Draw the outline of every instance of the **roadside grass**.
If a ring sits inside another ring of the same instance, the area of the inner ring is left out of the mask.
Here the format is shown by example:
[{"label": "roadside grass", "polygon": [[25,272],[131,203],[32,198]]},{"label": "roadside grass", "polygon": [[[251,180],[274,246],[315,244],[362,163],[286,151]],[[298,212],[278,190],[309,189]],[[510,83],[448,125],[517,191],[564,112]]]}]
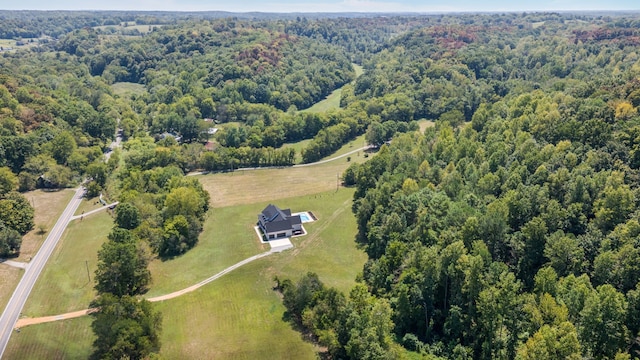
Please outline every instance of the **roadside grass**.
[{"label": "roadside grass", "polygon": [[116,95],[123,96],[140,95],[145,93],[146,89],[144,85],[136,83],[128,82],[118,82],[111,85],[112,90]]},{"label": "roadside grass", "polygon": [[90,326],[92,319],[86,315],[85,317],[29,326],[21,329],[20,332],[14,331],[4,353],[4,358],[9,359],[35,360],[46,359],[88,359],[92,351],[92,344],[95,338]]},{"label": "roadside grass", "polygon": [[[343,155],[354,150],[366,146],[365,138],[364,134],[355,138],[344,145],[334,153],[322,159],[323,160],[332,158]],[[361,150],[359,154],[352,154],[351,157],[352,161],[358,157],[363,157],[363,153]],[[346,161],[346,159],[340,159],[336,161]]]},{"label": "roadside grass", "polygon": [[[37,253],[49,232],[53,227],[73,196],[75,191],[67,189],[56,191],[49,191],[37,190],[24,193],[25,198],[31,203],[34,208],[34,229],[25,235],[22,242],[20,255],[12,260],[27,262]],[[43,226],[45,233],[41,234],[39,230],[39,226]]]},{"label": "roadside grass", "polygon": [[[84,213],[104,207],[99,201],[99,196],[97,196],[89,199],[85,198],[84,197],[74,215],[80,215]],[[105,196],[102,198],[109,204],[113,202],[112,200]],[[108,210],[103,210],[106,212]]]},{"label": "roadside grass", "polygon": [[3,312],[15,289],[21,278],[24,273],[24,270],[4,264],[0,264],[0,313]]},{"label": "roadside grass", "polygon": [[306,167],[289,167],[281,169],[261,169],[202,175],[197,176],[205,189],[210,193],[212,207],[223,207],[242,204],[250,204],[258,202],[273,201],[285,198],[316,194],[336,189],[339,178],[352,162],[363,163],[366,159],[363,153],[353,154],[350,162],[343,158],[323,164]]},{"label": "roadside grass", "polygon": [[[94,274],[97,264],[97,251],[105,240],[113,225],[112,218],[105,212],[92,215],[82,220],[75,220],[71,222],[66,230],[34,287],[24,307],[23,314],[29,317],[35,317],[59,314],[77,310],[86,309],[95,296],[94,285]],[[87,266],[91,279],[88,278]]]}]

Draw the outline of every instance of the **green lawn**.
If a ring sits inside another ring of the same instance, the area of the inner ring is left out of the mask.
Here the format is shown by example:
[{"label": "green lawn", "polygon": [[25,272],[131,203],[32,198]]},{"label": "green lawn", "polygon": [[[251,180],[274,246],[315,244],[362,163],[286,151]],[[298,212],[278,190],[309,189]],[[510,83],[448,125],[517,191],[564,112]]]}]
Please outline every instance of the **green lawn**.
[{"label": "green lawn", "polygon": [[257,220],[257,213],[263,209],[256,210],[256,206],[246,205],[211,210],[206,220],[203,232],[196,247],[180,257],[165,261],[157,259],[152,262],[149,267],[152,273],[152,285],[146,297],[152,297],[162,295],[185,288],[205,279],[230,266],[244,259],[262,252],[269,250],[269,246],[259,243],[252,226]]},{"label": "green lawn", "polygon": [[303,112],[310,112],[321,113],[326,112],[330,110],[337,109],[340,107],[340,101],[342,93],[342,88],[339,88],[330,93],[325,99],[316,103],[310,107],[300,111]]},{"label": "green lawn", "polygon": [[[105,240],[113,225],[111,217],[105,212],[86,217],[83,221],[77,220],[71,222],[50,258],[47,264],[35,285],[31,294],[25,305],[23,312],[24,316],[33,317],[53,315],[87,308],[95,296],[93,280],[97,262],[97,251]],[[87,273],[88,264],[91,281],[89,281]]]},{"label": "green lawn", "polygon": [[[355,219],[350,210],[353,189],[343,189],[338,192],[328,192],[317,195],[278,200],[278,206],[291,207],[292,211],[311,210],[318,217],[318,221],[305,225],[309,235],[293,239],[296,248],[255,261],[191,293],[158,304],[164,315],[163,345],[161,354],[162,358],[279,359],[315,359],[317,350],[286,322],[282,318],[285,310],[277,293],[273,291],[273,277],[297,279],[308,271],[317,272],[324,283],[346,292],[354,285],[356,276],[362,269],[367,256],[357,249],[354,240],[356,230]],[[235,207],[251,213],[246,216],[253,218],[267,203]],[[228,209],[213,209],[222,217]]]},{"label": "green lawn", "polygon": [[4,264],[0,264],[0,312],[4,311],[4,309],[9,301],[22,276],[25,272],[21,269]]},{"label": "green lawn", "polygon": [[293,148],[295,151],[295,160],[294,160],[296,164],[302,163],[302,157],[301,153],[303,149],[305,149],[312,140],[313,139],[305,139],[307,140],[303,140],[293,143],[286,143],[282,145],[282,148],[286,149],[287,148]]},{"label": "green lawn", "polygon": [[23,328],[18,332],[14,331],[4,353],[4,359],[38,360],[43,359],[87,359],[92,351],[92,343],[95,337],[90,327],[91,320],[90,316],[67,320],[30,326]]},{"label": "green lawn", "polygon": [[[308,112],[321,113],[340,108],[340,102],[342,94],[342,87],[335,90],[331,93],[324,99],[316,103],[310,107],[300,111],[303,112]],[[352,64],[354,68],[357,77],[363,74],[363,70],[362,66],[356,64]]]},{"label": "green lawn", "polygon": [[[338,179],[351,163],[356,162],[360,163],[366,160],[365,155],[361,152],[351,156],[351,161],[347,162],[347,157],[319,165],[303,167],[276,169],[263,169],[211,174],[198,176],[204,187],[210,194],[211,202],[214,207],[223,207],[242,204],[250,204],[306,195],[322,193],[336,189]],[[345,153],[356,148],[356,141],[346,145],[337,153]]]},{"label": "green lawn", "polygon": [[[366,144],[365,139],[365,135],[363,134],[350,141],[344,145],[336,152],[322,159],[323,160],[329,159],[345,154],[354,150],[365,146]],[[351,155],[352,161],[358,157],[363,157],[363,154],[362,150],[359,154],[355,154]],[[343,161],[342,159],[338,161]],[[346,159],[343,160],[346,161]]]},{"label": "green lawn", "polygon": [[[353,240],[356,232],[355,219],[350,209],[354,189],[344,189],[280,200],[276,204],[297,211],[311,210],[318,217],[318,221],[306,224],[308,235],[294,239],[295,249],[258,260],[234,271],[194,292],[157,304],[164,316],[162,358],[281,359],[285,358],[314,359],[317,350],[286,322],[282,320],[284,309],[278,294],[272,290],[274,276],[296,279],[308,271],[316,272],[327,285],[334,286],[346,292],[351,288],[366,259],[365,254],[358,250]],[[252,228],[258,213],[268,202],[212,209],[199,244],[184,256],[164,262],[157,260],[151,266],[154,282],[148,296],[159,295],[189,286],[248,256],[267,250],[267,246],[260,244]],[[68,248],[58,248],[54,259],[46,269],[25,309],[27,316],[33,316],[37,310],[43,315],[82,309],[88,301],[69,298],[87,298],[91,291],[78,292],[76,288],[79,282],[69,280],[81,277],[81,271],[75,271],[73,256],[63,257],[63,253],[74,251]],[[75,348],[83,346],[89,347],[90,340],[83,340],[77,345],[62,341],[54,334],[65,334],[65,340],[74,341],[76,335],[90,331],[88,317],[84,321],[70,320],[55,323],[68,325],[64,327],[48,324],[24,327],[21,334],[39,334],[27,342],[23,336],[12,337],[9,354],[15,354],[27,358],[59,358],[59,354],[87,354],[90,350]],[[70,239],[85,228],[78,225],[89,225],[99,233],[107,234],[108,230],[100,228],[100,222],[109,219],[105,214],[74,223],[65,239]],[[74,257],[86,257],[92,250],[84,248]],[[36,297],[45,302],[48,296],[50,304],[35,307]],[[96,250],[99,245],[96,240],[92,248]],[[60,284],[43,286],[43,282]],[[72,243],[65,240],[63,246]],[[61,276],[68,271],[70,276]]]},{"label": "green lawn", "polygon": [[163,315],[163,327],[161,357],[165,359],[265,359],[316,359],[313,345],[302,340],[301,335],[282,319],[284,308],[277,294],[272,289],[273,283],[264,270],[268,263],[263,259],[241,268],[194,292],[178,298],[157,304]]},{"label": "green lawn", "polygon": [[[75,190],[69,189],[64,189],[57,191],[49,191],[37,190],[24,193],[25,198],[31,203],[34,208],[34,222],[35,226],[33,230],[26,234],[23,238],[20,255],[15,261],[29,261],[37,253],[49,232],[53,227],[73,196]],[[44,227],[45,233],[41,234],[38,229],[41,224]]]}]

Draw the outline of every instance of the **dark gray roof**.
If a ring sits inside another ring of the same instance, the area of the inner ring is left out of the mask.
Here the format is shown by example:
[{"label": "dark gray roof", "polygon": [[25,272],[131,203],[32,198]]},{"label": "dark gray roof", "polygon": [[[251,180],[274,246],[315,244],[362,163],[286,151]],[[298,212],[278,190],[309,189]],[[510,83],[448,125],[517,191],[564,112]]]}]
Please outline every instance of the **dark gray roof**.
[{"label": "dark gray roof", "polygon": [[301,220],[299,215],[291,216],[291,211],[288,209],[281,210],[275,205],[270,204],[261,212],[258,219],[268,233],[286,231],[292,229],[293,225],[301,224]]}]

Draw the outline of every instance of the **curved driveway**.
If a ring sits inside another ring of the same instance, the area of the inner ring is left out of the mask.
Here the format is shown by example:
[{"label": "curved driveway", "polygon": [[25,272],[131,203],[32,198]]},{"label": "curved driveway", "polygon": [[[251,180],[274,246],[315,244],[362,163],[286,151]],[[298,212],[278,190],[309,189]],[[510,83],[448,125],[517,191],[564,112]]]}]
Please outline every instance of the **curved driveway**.
[{"label": "curved driveway", "polygon": [[50,232],[43,244],[37,253],[26,268],[25,272],[0,318],[0,358],[1,358],[11,335],[14,326],[34,285],[47,261],[76,210],[80,204],[85,191],[81,185],[76,191],[74,196],[65,209]]}]

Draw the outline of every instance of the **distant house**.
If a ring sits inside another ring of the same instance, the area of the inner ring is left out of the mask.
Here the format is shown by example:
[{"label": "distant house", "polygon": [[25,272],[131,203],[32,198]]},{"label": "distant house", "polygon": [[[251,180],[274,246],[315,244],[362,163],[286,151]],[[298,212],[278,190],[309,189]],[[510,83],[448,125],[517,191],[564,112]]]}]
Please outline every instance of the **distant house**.
[{"label": "distant house", "polygon": [[266,240],[269,240],[293,236],[302,233],[302,222],[299,215],[291,215],[290,209],[286,209],[282,210],[275,205],[269,204],[258,216],[258,226],[261,230]]}]

